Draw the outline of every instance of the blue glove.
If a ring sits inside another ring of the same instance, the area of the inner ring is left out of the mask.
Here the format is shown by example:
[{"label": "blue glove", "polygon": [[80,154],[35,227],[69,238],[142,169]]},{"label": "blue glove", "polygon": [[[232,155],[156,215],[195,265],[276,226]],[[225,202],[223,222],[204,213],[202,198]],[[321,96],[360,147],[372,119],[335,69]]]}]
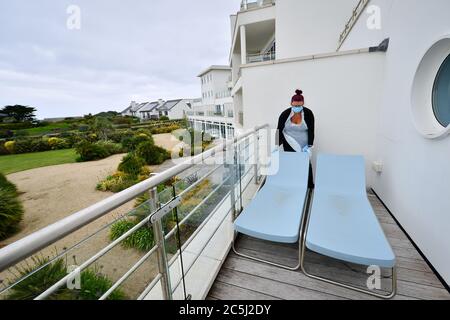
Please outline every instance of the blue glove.
[{"label": "blue glove", "polygon": [[305,146],[304,148],[303,146],[302,152],[307,153],[311,159],[312,155],[312,147],[310,146]]}]

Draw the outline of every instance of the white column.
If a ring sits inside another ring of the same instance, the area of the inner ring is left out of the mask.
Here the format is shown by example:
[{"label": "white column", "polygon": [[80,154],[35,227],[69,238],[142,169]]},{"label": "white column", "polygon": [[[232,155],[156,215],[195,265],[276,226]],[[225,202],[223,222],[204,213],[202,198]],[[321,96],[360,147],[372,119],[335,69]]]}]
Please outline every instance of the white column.
[{"label": "white column", "polygon": [[246,26],[244,25],[243,24],[240,28],[240,32],[241,50],[241,64],[247,64],[247,52],[246,33]]}]

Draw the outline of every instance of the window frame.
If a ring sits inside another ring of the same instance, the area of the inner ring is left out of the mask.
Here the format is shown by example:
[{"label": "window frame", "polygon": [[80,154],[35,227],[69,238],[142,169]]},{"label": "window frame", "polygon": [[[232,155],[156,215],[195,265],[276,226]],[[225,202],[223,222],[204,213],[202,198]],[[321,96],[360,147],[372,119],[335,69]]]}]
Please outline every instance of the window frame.
[{"label": "window frame", "polygon": [[432,91],[432,109],[434,117],[439,124],[445,128],[446,127],[450,125],[450,121],[449,120],[449,124],[446,125],[438,115],[437,108],[438,110],[438,103],[436,102],[437,98],[437,90],[438,82],[440,78],[442,71],[443,73],[444,68],[450,68],[450,53],[443,61],[441,64],[434,80]]}]

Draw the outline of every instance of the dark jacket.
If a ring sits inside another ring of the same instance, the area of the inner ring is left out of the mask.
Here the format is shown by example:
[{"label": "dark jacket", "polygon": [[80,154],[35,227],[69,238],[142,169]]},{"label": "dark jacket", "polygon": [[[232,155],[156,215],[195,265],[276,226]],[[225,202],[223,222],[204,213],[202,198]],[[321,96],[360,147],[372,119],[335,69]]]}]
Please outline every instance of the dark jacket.
[{"label": "dark jacket", "polygon": [[[285,129],[285,124],[289,117],[293,109],[289,108],[282,113],[279,118],[277,130],[277,134],[279,141],[279,145],[283,145],[285,152],[293,152],[295,151],[288,143],[283,133],[284,127]],[[313,112],[309,108],[304,107],[304,120],[308,128],[308,145],[313,147],[315,136],[315,120]]]}]

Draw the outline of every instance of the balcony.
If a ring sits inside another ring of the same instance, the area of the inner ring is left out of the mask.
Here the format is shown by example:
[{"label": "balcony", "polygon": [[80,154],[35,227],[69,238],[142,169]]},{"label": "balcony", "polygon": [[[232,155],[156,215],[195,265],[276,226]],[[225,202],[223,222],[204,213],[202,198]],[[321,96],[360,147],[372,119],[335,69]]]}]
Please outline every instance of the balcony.
[{"label": "balcony", "polygon": [[[263,185],[267,150],[268,126],[261,126],[194,157],[186,159],[167,170],[28,236],[0,250],[0,280],[0,300],[18,298],[43,300],[61,298],[92,299],[167,300],[202,299],[262,300],[267,299],[376,299],[374,297],[309,278],[299,271],[289,271],[239,257],[229,251],[234,236],[233,221]],[[376,196],[369,192],[369,198],[378,219],[397,256],[398,264],[398,299],[450,299],[449,294]],[[360,266],[329,259],[307,251],[306,260],[313,271],[357,285],[366,285],[367,272]],[[296,260],[298,246],[277,244],[240,236],[236,243],[240,251],[288,264]],[[106,287],[85,298],[76,287],[77,279],[81,279],[80,288],[84,285],[83,279],[88,276],[105,279]],[[116,237],[111,237],[111,229],[118,224],[132,225]],[[135,239],[147,239],[139,249],[132,247]],[[389,279],[382,277],[382,291],[388,286]],[[130,210],[138,197],[140,205]]]},{"label": "balcony", "polygon": [[241,5],[241,11],[245,11],[249,10],[256,9],[263,7],[275,5],[276,0],[242,0]]},{"label": "balcony", "polygon": [[260,62],[271,61],[276,59],[276,54],[273,50],[272,52],[270,52],[262,54],[248,54],[247,57],[247,63],[256,63]]}]

